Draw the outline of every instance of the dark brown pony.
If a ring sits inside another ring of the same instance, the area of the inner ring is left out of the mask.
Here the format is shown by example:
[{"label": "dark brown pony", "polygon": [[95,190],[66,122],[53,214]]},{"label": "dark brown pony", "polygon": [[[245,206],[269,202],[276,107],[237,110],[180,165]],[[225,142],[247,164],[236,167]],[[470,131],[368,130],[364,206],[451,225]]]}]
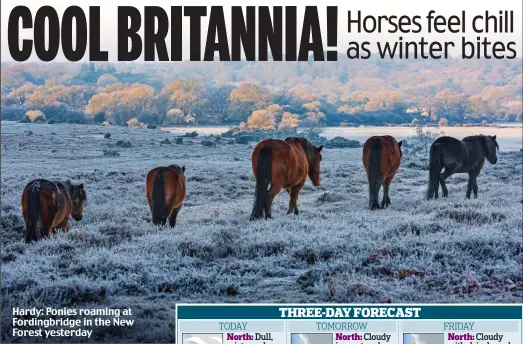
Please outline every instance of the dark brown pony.
[{"label": "dark brown pony", "polygon": [[288,213],[298,214],[297,200],[299,192],[305,183],[308,175],[314,186],[320,186],[320,171],[321,151],[324,146],[316,147],[303,137],[290,137],[285,140],[271,139],[266,139],[260,142],[255,148],[252,154],[252,167],[256,183],[255,199],[253,209],[250,218],[251,221],[257,219],[263,218],[264,214],[266,219],[271,217],[271,208],[274,197],[284,188],[290,195]]},{"label": "dark brown pony", "polygon": [[372,210],[380,208],[378,199],[381,186],[382,184],[384,188],[383,199],[381,203],[381,208],[384,208],[391,204],[389,196],[389,187],[392,180],[400,166],[402,155],[401,147],[402,141],[398,142],[391,136],[388,135],[384,136],[375,136],[371,137],[365,142],[363,150],[363,164],[366,170],[369,184],[369,208]]},{"label": "dark brown pony", "polygon": [[153,224],[158,225],[165,225],[168,217],[170,227],[175,227],[177,216],[179,211],[182,206],[186,196],[185,166],[181,167],[177,165],[170,165],[167,167],[158,167],[153,169],[147,174],[146,183],[146,194],[152,217]]},{"label": "dark brown pony", "polygon": [[63,182],[54,182],[42,179],[38,179],[32,181],[25,186],[21,199],[22,213],[24,219],[26,230],[25,241],[30,242],[38,240],[43,237],[48,237],[55,233],[57,229],[62,229],[67,233],[68,227],[69,216],[72,216],[76,221],[80,221],[83,216],[83,209],[86,198],[86,193],[82,184],[74,185],[69,181]]}]

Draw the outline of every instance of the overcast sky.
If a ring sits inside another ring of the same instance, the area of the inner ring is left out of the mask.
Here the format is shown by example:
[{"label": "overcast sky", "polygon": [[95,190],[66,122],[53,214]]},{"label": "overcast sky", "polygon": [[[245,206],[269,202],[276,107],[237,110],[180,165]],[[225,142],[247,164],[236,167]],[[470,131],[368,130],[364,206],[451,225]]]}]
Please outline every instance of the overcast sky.
[{"label": "overcast sky", "polygon": [[[318,5],[324,48],[328,50],[326,43],[326,6],[338,6],[338,45],[337,50],[341,53],[345,53],[350,41],[368,41],[372,43],[371,50],[375,52],[375,41],[396,41],[401,35],[404,41],[419,40],[422,36],[431,41],[455,41],[457,48],[451,51],[455,56],[460,54],[461,35],[472,41],[476,41],[478,34],[472,31],[470,24],[474,15],[484,15],[486,10],[493,14],[498,14],[500,10],[514,10],[514,33],[488,34],[490,41],[516,42],[516,49],[518,57],[522,57],[522,0],[506,0],[502,1],[482,0],[471,1],[467,0],[407,1],[374,0],[370,1],[348,1],[308,1],[308,5]],[[259,1],[244,0],[240,1],[157,1],[118,0],[108,1],[95,0],[91,1],[77,1],[52,0],[44,1],[26,0],[23,4],[31,9],[33,17],[38,9],[44,5],[51,5],[56,9],[60,17],[68,6],[75,5],[82,7],[88,17],[88,6],[100,6],[101,14],[101,45],[103,50],[109,51],[109,61],[117,61],[117,6],[134,6],[142,12],[142,21],[144,5],[162,6],[170,14],[170,5],[200,5],[204,6],[223,5],[226,18],[228,32],[230,36],[230,6],[260,5]],[[420,15],[424,32],[417,34],[404,34],[376,33],[372,34],[356,33],[348,34],[347,29],[347,22],[349,9],[355,16],[358,10],[362,11],[363,16],[370,15],[374,16],[383,15]],[[466,21],[467,25],[465,34],[430,34],[426,32],[427,22],[426,15],[431,10],[435,10],[437,14],[448,16],[453,14],[460,15],[462,10],[466,10]],[[11,11],[20,2],[12,0],[1,0],[1,61],[12,61],[8,47],[7,30],[9,15]],[[183,17],[183,59],[189,59],[189,17]],[[302,1],[286,1],[285,5],[298,5],[298,43],[301,36],[302,18],[305,7],[301,5]],[[204,51],[205,39],[207,34],[208,16],[202,20],[202,56]],[[32,38],[33,33],[31,29],[22,30],[21,38]],[[282,5],[283,1],[267,0],[263,5],[272,6]],[[64,56],[60,54],[55,61],[65,61]],[[33,48],[33,54],[30,61],[38,61]],[[88,61],[88,49],[83,60]],[[168,33],[167,38],[167,46],[170,53]]]}]

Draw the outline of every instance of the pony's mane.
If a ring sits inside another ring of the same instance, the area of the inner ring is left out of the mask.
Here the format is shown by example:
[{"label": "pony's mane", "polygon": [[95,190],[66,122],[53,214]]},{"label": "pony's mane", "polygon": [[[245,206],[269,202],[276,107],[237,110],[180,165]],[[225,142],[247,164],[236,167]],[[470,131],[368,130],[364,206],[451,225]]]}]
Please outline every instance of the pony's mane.
[{"label": "pony's mane", "polygon": [[[486,135],[481,134],[476,136],[481,137],[485,140],[485,143],[487,138],[487,137],[491,137]],[[496,147],[496,150],[499,151],[499,146],[496,139],[493,139],[494,142]]]},{"label": "pony's mane", "polygon": [[[72,197],[75,190],[74,189],[78,188],[78,185],[74,185],[70,180],[67,180],[63,181],[51,181],[58,186],[59,185],[60,185],[69,193],[70,197]],[[78,190],[82,192],[77,192],[74,194],[79,194],[82,201],[87,201],[87,196],[85,191],[81,189],[80,190]]]},{"label": "pony's mane", "polygon": [[54,184],[58,187],[62,187],[69,193],[70,193],[71,185],[72,185],[69,179],[64,181],[60,180],[53,180],[50,182]]},{"label": "pony's mane", "polygon": [[289,137],[285,139],[286,142],[294,139],[298,141],[302,147],[306,155],[309,162],[313,160],[314,154],[314,147],[310,141],[304,137]]},{"label": "pony's mane", "polygon": [[[480,135],[469,136],[464,138],[462,141],[474,141],[478,142],[479,141],[480,143],[486,151],[488,150],[487,147],[487,138],[491,137],[490,136],[479,134]],[[495,146],[497,151],[499,151],[499,146],[496,139],[493,139]]]},{"label": "pony's mane", "polygon": [[175,164],[168,165],[169,168],[172,168],[178,170],[179,172],[183,174],[183,170],[182,169],[179,165]]}]

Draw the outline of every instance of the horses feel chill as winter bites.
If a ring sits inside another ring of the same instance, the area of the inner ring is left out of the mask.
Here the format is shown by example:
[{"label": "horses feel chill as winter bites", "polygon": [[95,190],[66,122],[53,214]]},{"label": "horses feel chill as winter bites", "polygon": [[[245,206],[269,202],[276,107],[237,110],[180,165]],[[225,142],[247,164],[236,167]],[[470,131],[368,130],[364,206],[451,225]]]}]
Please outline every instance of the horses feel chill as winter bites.
[{"label": "horses feel chill as winter bites", "polygon": [[[438,138],[431,146],[430,151],[429,176],[429,185],[427,195],[427,199],[438,198],[439,183],[441,185],[443,196],[447,198],[448,192],[445,181],[448,177],[455,173],[469,173],[469,180],[467,188],[466,197],[470,199],[471,191],[477,198],[478,186],[476,180],[484,164],[485,158],[492,164],[496,164],[497,160],[496,151],[500,149],[496,140],[496,136],[490,136],[478,135],[466,137],[461,141],[451,137],[446,136]],[[442,172],[442,168],[446,169]]]},{"label": "horses feel chill as winter bites", "polygon": [[48,237],[56,232],[58,228],[68,231],[68,226],[69,216],[72,216],[76,221],[80,221],[83,216],[83,209],[86,198],[86,194],[83,184],[73,185],[70,181],[62,182],[54,182],[42,179],[30,181],[24,189],[21,199],[22,213],[26,229],[25,241],[29,242],[38,240],[43,237]]},{"label": "horses feel chill as winter bites", "polygon": [[402,141],[398,143],[392,136],[388,136],[374,136],[370,138],[365,142],[363,150],[363,164],[366,170],[369,184],[369,208],[372,210],[380,208],[378,198],[381,185],[384,187],[383,198],[380,206],[384,208],[391,204],[389,196],[389,186],[394,176],[397,172],[400,166],[402,155],[401,147]]},{"label": "horses feel chill as winter bites", "polygon": [[271,208],[274,197],[279,193],[282,188],[286,189],[290,196],[289,203],[288,214],[293,212],[297,215],[299,213],[297,203],[298,194],[309,176],[314,186],[320,185],[320,171],[321,151],[323,146],[316,147],[303,137],[290,137],[285,140],[271,139],[266,139],[260,142],[255,148],[252,154],[252,167],[256,183],[255,200],[250,220],[261,219],[265,213],[265,218],[271,218]]},{"label": "horses feel chill as winter bites", "polygon": [[152,217],[153,224],[158,225],[165,225],[168,217],[170,227],[175,227],[177,216],[179,211],[182,206],[186,196],[185,166],[181,167],[177,165],[171,165],[167,167],[160,167],[152,169],[147,175],[146,180],[146,194]]}]

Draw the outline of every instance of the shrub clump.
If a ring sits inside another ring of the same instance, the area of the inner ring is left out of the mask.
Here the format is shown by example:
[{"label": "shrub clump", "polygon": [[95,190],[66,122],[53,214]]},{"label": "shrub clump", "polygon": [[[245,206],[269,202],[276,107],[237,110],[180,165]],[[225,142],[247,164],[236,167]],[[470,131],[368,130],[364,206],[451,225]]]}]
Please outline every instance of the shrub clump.
[{"label": "shrub clump", "polygon": [[124,148],[128,148],[132,147],[132,145],[130,141],[127,141],[119,140],[116,142],[116,146],[119,147]]},{"label": "shrub clump", "polygon": [[253,141],[253,137],[248,135],[243,135],[245,136],[239,136],[235,138],[234,142],[238,144],[247,144],[251,141]]},{"label": "shrub clump", "polygon": [[361,143],[359,141],[355,140],[351,140],[341,137],[336,137],[331,140],[327,141],[325,145],[326,148],[357,148],[361,147]]},{"label": "shrub clump", "polygon": [[4,120],[21,121],[24,117],[27,110],[24,106],[18,106],[14,105],[16,106],[8,106],[4,107],[1,111],[1,116],[3,121]]},{"label": "shrub clump", "polygon": [[337,193],[327,192],[323,192],[317,199],[317,203],[321,203],[320,204],[324,203],[328,203],[337,202],[343,200],[343,196]]},{"label": "shrub clump", "polygon": [[195,131],[194,131],[190,133],[185,133],[184,137],[185,135],[185,137],[189,137],[193,138],[198,136],[198,133]]},{"label": "shrub clump", "polygon": [[105,156],[114,157],[120,156],[119,152],[115,150],[108,149],[104,149],[103,151],[103,155]]},{"label": "shrub clump", "polygon": [[204,140],[201,142],[202,146],[207,147],[215,147],[216,145],[216,143],[211,141],[205,140]]}]

